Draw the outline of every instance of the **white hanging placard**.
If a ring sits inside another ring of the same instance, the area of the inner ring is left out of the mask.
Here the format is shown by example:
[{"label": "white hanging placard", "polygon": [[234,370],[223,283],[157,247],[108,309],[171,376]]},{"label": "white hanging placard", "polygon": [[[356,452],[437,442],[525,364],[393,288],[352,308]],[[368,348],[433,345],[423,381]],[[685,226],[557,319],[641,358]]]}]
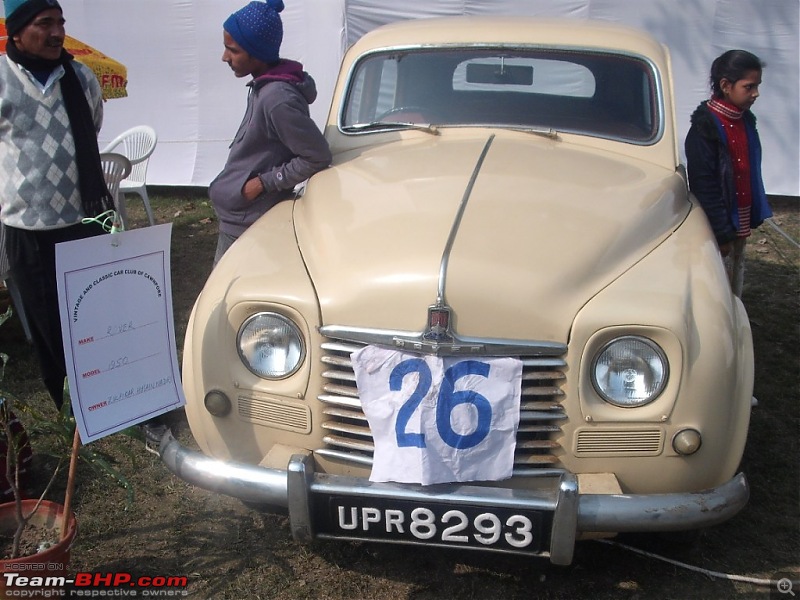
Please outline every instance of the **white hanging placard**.
[{"label": "white hanging placard", "polygon": [[72,407],[82,442],[88,443],[184,405],[176,348],[171,294],[170,253],[171,223],[57,244],[56,259],[62,330]]}]

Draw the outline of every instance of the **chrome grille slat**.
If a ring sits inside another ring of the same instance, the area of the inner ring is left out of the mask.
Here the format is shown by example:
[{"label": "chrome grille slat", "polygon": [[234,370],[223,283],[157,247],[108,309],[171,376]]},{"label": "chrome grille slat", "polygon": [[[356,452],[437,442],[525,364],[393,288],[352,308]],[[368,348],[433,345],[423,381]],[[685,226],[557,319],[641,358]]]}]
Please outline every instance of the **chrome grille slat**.
[{"label": "chrome grille slat", "polygon": [[558,458],[555,456],[547,454],[537,454],[522,456],[515,454],[514,460],[514,464],[533,465],[537,464],[546,465],[558,464]]},{"label": "chrome grille slat", "polygon": [[[334,395],[339,395],[351,398],[358,398],[358,394],[357,389],[353,386],[346,386],[334,384],[324,384],[323,389],[326,393]],[[359,405],[360,408],[360,402]]]},{"label": "chrome grille slat", "polygon": [[566,364],[563,359],[550,357],[543,358],[539,357],[522,357],[523,367],[554,367],[560,369],[566,368]]},{"label": "chrome grille slat", "polygon": [[358,350],[363,346],[359,344],[344,342],[326,342],[321,344],[321,348],[325,351],[336,352],[342,352],[346,353],[349,360],[349,354]]},{"label": "chrome grille slat", "polygon": [[322,402],[331,405],[358,409],[360,412],[361,408],[361,403],[357,396],[354,398],[349,396],[345,397],[341,397],[329,395],[321,395],[317,398]]},{"label": "chrome grille slat", "polygon": [[522,392],[523,396],[550,396],[548,397],[557,396],[562,396],[563,392],[559,388],[555,387],[544,387],[522,386]]},{"label": "chrome grille slat", "polygon": [[554,421],[566,419],[566,415],[562,413],[554,413],[538,411],[526,411],[520,411],[520,421],[530,421],[534,420],[539,421]]},{"label": "chrome grille slat", "polygon": [[522,422],[520,422],[518,429],[518,435],[522,433],[542,432],[551,433],[557,432],[562,429],[557,425],[532,425]]},{"label": "chrome grille slat", "polygon": [[335,435],[327,435],[322,438],[325,443],[335,447],[372,452],[374,452],[374,443],[362,441]]},{"label": "chrome grille slat", "polygon": [[370,439],[371,441],[371,432],[368,426],[351,425],[340,422],[331,421],[327,421],[322,424],[322,427],[328,430]]},{"label": "chrome grille slat", "polygon": [[560,447],[557,442],[548,439],[546,440],[518,440],[516,446],[517,451],[528,449],[552,449]]},{"label": "chrome grille slat", "polygon": [[341,370],[332,370],[323,372],[322,377],[339,381],[344,381],[351,382],[355,383],[355,374],[351,371],[349,372]]},{"label": "chrome grille slat", "polygon": [[334,417],[337,417],[354,420],[362,422],[367,422],[366,416],[360,411],[341,409],[334,407],[329,407],[322,410],[323,414]]},{"label": "chrome grille slat", "polygon": [[352,452],[345,452],[329,448],[320,448],[315,451],[315,454],[330,459],[345,462],[355,463],[361,465],[371,467],[373,460],[371,455],[359,454]]},{"label": "chrome grille slat", "polygon": [[[560,445],[554,440],[561,430],[560,423],[568,419],[561,402],[565,394],[561,387],[567,380],[565,360],[560,355],[567,347],[551,343],[554,349],[550,351],[548,344],[532,343],[533,352],[530,347],[520,352],[532,355],[521,357],[523,366],[520,417],[514,461],[514,476],[531,476],[545,472],[558,471],[559,460],[557,455]],[[350,354],[364,347],[364,343],[329,337],[321,344],[321,361],[327,368],[322,375],[324,379],[323,392],[317,399],[324,405],[322,412],[325,417],[321,426],[331,432],[323,437],[324,446],[314,451],[319,455],[333,460],[361,465],[371,465],[374,444],[367,420],[362,411],[355,380]],[[324,334],[336,331],[335,335],[346,328],[324,327]],[[385,332],[388,347],[396,332]],[[370,338],[380,337],[380,333],[370,329]],[[347,335],[351,340],[360,338]]]},{"label": "chrome grille slat", "polygon": [[558,371],[536,371],[532,372],[524,372],[522,376],[522,381],[537,380],[561,380],[566,379],[566,375],[562,372]]},{"label": "chrome grille slat", "polygon": [[323,355],[321,358],[321,363],[339,367],[344,367],[348,368],[353,366],[348,354],[347,358],[342,357],[333,355]]},{"label": "chrome grille slat", "polygon": [[557,477],[566,472],[566,469],[541,466],[529,467],[525,466],[521,467],[515,466],[513,470],[513,477],[529,477],[546,476]]},{"label": "chrome grille slat", "polygon": [[560,409],[560,405],[554,402],[540,401],[525,401],[521,403],[520,408],[521,412],[530,411],[556,411]]}]

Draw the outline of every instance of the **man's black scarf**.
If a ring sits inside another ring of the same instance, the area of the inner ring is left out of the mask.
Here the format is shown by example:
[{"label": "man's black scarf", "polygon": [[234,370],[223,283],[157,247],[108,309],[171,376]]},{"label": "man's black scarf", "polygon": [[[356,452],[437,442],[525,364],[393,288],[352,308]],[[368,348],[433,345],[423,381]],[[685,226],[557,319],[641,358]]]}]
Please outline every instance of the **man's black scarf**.
[{"label": "man's black scarf", "polygon": [[60,82],[62,94],[72,133],[74,139],[79,189],[84,212],[87,217],[94,217],[109,209],[114,208],[114,203],[106,185],[101,166],[95,127],[91,111],[80,81],[71,63],[73,56],[63,49],[60,58],[53,60],[30,56],[20,51],[16,46],[13,40],[10,36],[7,41],[6,52],[9,58],[31,72],[51,71],[59,65],[63,65],[65,73]]}]

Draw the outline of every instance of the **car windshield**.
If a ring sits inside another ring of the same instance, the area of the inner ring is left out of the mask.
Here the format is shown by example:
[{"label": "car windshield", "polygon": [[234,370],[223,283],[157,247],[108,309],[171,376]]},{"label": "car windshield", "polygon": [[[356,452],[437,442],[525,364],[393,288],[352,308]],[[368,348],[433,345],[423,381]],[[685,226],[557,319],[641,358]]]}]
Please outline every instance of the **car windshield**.
[{"label": "car windshield", "polygon": [[340,125],[345,133],[380,130],[404,124],[422,124],[440,126],[488,126],[574,133],[644,144],[655,142],[660,128],[658,81],[650,64],[635,57],[604,52],[542,49],[469,48],[441,49],[421,48],[397,50],[369,54],[358,61],[350,77]]}]

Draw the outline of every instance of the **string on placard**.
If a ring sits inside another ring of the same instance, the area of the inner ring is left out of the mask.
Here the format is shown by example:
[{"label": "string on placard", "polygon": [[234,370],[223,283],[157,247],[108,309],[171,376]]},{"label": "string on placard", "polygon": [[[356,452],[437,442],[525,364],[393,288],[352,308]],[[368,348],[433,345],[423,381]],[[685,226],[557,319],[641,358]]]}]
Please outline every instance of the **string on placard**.
[{"label": "string on placard", "polygon": [[[113,209],[110,209],[94,217],[88,217],[81,220],[83,224],[97,223],[107,232],[113,234],[124,231],[124,226],[117,212]],[[112,242],[112,245],[117,246],[119,242],[118,238],[115,237]]]}]

